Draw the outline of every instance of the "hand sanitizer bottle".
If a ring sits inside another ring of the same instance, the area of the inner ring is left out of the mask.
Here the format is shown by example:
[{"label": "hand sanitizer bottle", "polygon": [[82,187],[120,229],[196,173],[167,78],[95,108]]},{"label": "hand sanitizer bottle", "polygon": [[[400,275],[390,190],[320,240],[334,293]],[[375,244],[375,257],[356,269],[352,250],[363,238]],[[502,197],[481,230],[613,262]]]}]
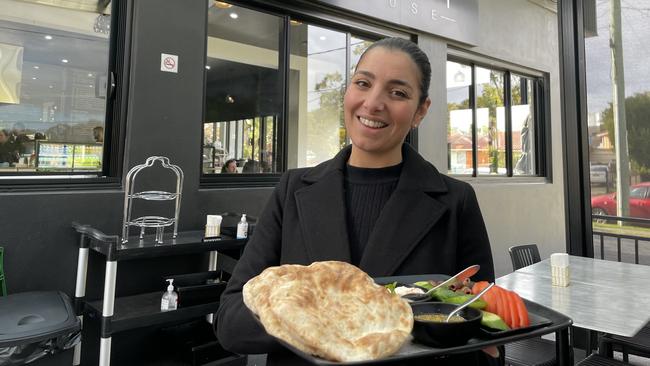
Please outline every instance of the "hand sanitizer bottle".
[{"label": "hand sanitizer bottle", "polygon": [[178,296],[174,289],[173,283],[173,279],[166,279],[169,283],[167,290],[163,295],[161,301],[161,311],[168,311],[177,309],[177,304]]},{"label": "hand sanitizer bottle", "polygon": [[236,240],[237,239],[245,239],[247,238],[248,228],[248,224],[246,220],[246,214],[243,214],[240,221],[237,226]]}]

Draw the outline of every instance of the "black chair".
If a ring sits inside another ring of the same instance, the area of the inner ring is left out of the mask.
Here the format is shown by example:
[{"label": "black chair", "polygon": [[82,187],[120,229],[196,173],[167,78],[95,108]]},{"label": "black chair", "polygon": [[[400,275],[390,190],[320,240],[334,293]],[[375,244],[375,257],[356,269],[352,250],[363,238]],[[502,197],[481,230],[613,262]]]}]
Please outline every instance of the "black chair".
[{"label": "black chair", "polygon": [[513,246],[509,248],[510,257],[512,262],[513,270],[517,270],[524,267],[531,265],[540,261],[541,260],[537,245],[533,244],[525,245]]},{"label": "black chair", "polygon": [[[541,338],[533,338],[511,343],[505,345],[505,356],[506,364],[514,366],[553,366],[557,364],[556,359],[555,342]],[[513,269],[514,270],[533,264],[540,261],[540,256],[536,244],[529,245],[513,246],[509,248]]]},{"label": "black chair", "polygon": [[629,362],[629,354],[632,354],[644,357],[650,357],[650,323],[647,323],[634,337],[626,337],[614,335],[608,335],[602,336],[599,342],[599,346],[604,354],[611,357],[614,350],[622,352],[624,362]]},{"label": "black chair", "polygon": [[594,353],[580,362],[575,364],[578,366],[625,366],[629,364],[610,358],[605,357]]}]

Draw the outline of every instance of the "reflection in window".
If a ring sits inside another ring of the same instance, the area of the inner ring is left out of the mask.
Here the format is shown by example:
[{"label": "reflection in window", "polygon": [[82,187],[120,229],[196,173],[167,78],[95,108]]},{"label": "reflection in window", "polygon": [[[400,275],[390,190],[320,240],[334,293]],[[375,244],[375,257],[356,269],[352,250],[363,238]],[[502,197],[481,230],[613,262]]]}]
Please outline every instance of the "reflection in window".
[{"label": "reflection in window", "polygon": [[[290,106],[289,111],[288,168],[312,166],[331,158],[348,143],[343,116],[343,98],[348,80],[364,50],[369,46],[370,42],[354,36],[350,37],[350,44],[348,48],[346,33],[300,22],[290,28],[290,37],[301,42],[292,42],[291,49]],[[350,57],[350,69],[346,71],[346,60]]]},{"label": "reflection in window", "polygon": [[[449,60],[447,66],[448,143],[448,173],[477,176],[491,175],[500,176],[534,176],[539,174],[537,136],[538,128],[535,117],[536,106],[535,86],[538,80],[533,78],[514,74],[508,71],[500,71]],[[505,102],[509,97],[510,103]]]},{"label": "reflection in window", "polygon": [[[103,145],[104,141],[109,44],[108,17],[94,12],[42,5],[18,1],[3,1],[0,10],[0,173],[11,175],[26,173],[40,173],[101,172],[103,163]],[[48,19],[47,25],[32,16],[38,14],[38,19]]]},{"label": "reflection in window", "polygon": [[513,152],[512,157],[513,175],[534,175],[536,171],[535,131],[534,107],[533,94],[533,80],[519,75],[511,74],[511,102],[512,148]]},{"label": "reflection in window", "polygon": [[472,83],[472,72],[469,66],[454,62],[448,60],[447,65],[447,94],[448,116],[448,172],[451,174],[472,174],[473,168],[472,107],[470,105],[470,90]]},{"label": "reflection in window", "polygon": [[503,73],[496,71],[487,69],[480,67],[476,67],[476,106],[477,110],[476,119],[477,132],[478,152],[477,156],[478,174],[506,175],[505,156],[505,119]]},{"label": "reflection in window", "polygon": [[[227,8],[212,6],[209,10],[207,51],[205,113],[202,161],[204,174],[222,174],[225,163],[234,159],[237,173],[271,173],[281,171],[278,146],[280,142],[277,122],[282,112],[282,81],[279,69],[281,55],[278,51],[282,22],[280,17],[237,6]],[[259,33],[251,33],[248,24],[256,24]]]},{"label": "reflection in window", "polygon": [[[225,168],[226,162],[236,165],[236,173],[280,173],[289,168],[312,166],[331,158],[349,143],[345,130],[342,104],[346,85],[361,55],[371,42],[357,36],[295,20],[288,21],[278,16],[234,5],[229,7],[211,6],[209,10],[206,76],[205,118],[203,125],[202,174],[220,174],[232,171]],[[289,43],[280,42],[283,27],[288,27]],[[284,50],[280,48],[288,47],[289,60],[283,60]],[[250,24],[256,24],[256,32],[251,32]],[[288,91],[286,108],[284,89]],[[288,73],[282,72],[288,62]]]}]

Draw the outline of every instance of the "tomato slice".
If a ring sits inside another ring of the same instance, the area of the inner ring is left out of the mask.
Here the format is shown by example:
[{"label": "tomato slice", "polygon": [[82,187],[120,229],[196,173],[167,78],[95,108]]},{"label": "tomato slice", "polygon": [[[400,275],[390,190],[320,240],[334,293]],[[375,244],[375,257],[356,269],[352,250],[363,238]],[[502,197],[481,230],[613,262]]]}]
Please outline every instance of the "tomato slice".
[{"label": "tomato slice", "polygon": [[487,287],[490,284],[486,281],[477,281],[479,282],[475,282],[473,287],[472,288],[472,294],[476,295],[477,294]]},{"label": "tomato slice", "polygon": [[528,313],[527,309],[523,300],[518,294],[514,293],[516,301],[516,305],[518,314],[520,319],[520,326],[522,327],[526,327],[530,326],[530,322]]},{"label": "tomato slice", "polygon": [[495,293],[492,288],[484,294],[483,294],[482,298],[486,301],[487,305],[486,310],[489,312],[497,314],[496,313],[496,300]]},{"label": "tomato slice", "polygon": [[507,296],[504,292],[505,290],[495,285],[491,290],[495,290],[497,301],[497,313],[506,323],[506,324],[512,328],[512,324],[510,310],[507,304]]},{"label": "tomato slice", "polygon": [[507,290],[503,290],[507,295],[509,309],[511,313],[511,319],[512,323],[511,327],[513,329],[522,327],[521,323],[521,319],[520,315],[518,311],[517,300],[517,296],[514,292]]}]

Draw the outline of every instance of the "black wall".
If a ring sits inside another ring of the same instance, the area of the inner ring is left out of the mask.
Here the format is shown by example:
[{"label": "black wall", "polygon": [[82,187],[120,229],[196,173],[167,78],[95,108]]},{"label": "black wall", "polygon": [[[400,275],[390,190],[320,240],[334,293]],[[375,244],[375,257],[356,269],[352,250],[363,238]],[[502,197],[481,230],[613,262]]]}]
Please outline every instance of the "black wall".
[{"label": "black wall", "polygon": [[[182,168],[185,174],[179,230],[201,229],[205,223],[205,215],[227,211],[244,212],[258,216],[272,189],[199,189],[205,50],[205,27],[207,6],[205,1],[167,0],[163,1],[140,0],[132,1],[133,11],[130,84],[119,86],[128,89],[129,96],[126,117],[125,167],[122,176],[133,166],[142,163],[150,155],[163,155]],[[94,226],[109,234],[120,234],[124,193],[121,186],[107,190],[85,190],[33,191],[16,193],[0,192],[0,245],[5,247],[5,273],[9,293],[36,290],[60,289],[73,297],[74,291],[79,238],[69,224],[74,221]],[[189,256],[147,261],[126,262],[118,265],[117,294],[123,295],[139,291],[164,290],[159,281],[164,274],[202,270],[207,262],[205,256]],[[100,298],[103,290],[103,258],[91,255],[87,293],[88,298]],[[160,71],[160,53],[179,55],[179,72],[175,74]],[[154,174],[139,182],[144,188],[155,189],[160,180],[171,178]]]}]

